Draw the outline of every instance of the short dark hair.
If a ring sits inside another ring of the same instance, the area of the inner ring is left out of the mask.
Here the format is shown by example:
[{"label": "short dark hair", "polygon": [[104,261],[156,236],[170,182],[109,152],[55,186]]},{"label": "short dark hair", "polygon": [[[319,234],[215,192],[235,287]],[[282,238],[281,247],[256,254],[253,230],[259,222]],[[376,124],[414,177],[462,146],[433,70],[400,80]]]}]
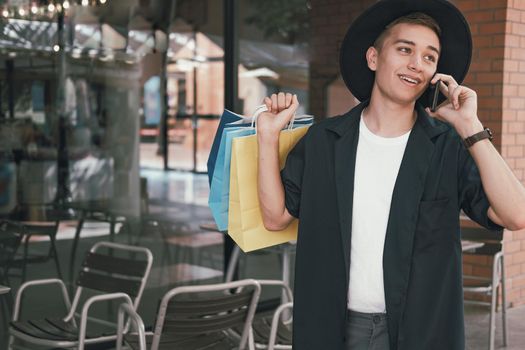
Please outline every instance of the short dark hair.
[{"label": "short dark hair", "polygon": [[403,23],[419,25],[429,28],[435,32],[439,39],[441,38],[441,29],[439,25],[435,19],[428,15],[424,13],[420,12],[415,12],[397,18],[386,26],[382,33],[378,36],[373,45],[379,51],[382,47],[385,39],[393,26]]}]

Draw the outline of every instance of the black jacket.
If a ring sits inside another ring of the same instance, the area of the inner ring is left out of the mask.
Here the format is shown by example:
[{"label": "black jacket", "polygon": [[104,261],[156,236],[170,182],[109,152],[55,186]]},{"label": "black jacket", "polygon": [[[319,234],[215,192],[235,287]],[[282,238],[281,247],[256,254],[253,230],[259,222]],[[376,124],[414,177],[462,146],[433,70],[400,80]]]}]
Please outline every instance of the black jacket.
[{"label": "black jacket", "polygon": [[[418,116],[409,138],[394,189],[384,246],[383,263],[386,306],[391,350],[464,349],[463,293],[462,288],[462,259],[459,222],[459,212],[461,208],[471,219],[488,228],[501,229],[487,218],[489,203],[483,190],[478,170],[469,153],[462,144],[459,136],[451,126],[431,118],[418,106]],[[294,312],[294,350],[316,349],[343,350],[345,346],[345,335],[350,254],[354,169],[361,111],[367,103],[362,103],[343,116],[327,119],[312,126],[289,155],[281,175],[285,189],[286,207],[291,214],[300,219],[296,258]]]}]

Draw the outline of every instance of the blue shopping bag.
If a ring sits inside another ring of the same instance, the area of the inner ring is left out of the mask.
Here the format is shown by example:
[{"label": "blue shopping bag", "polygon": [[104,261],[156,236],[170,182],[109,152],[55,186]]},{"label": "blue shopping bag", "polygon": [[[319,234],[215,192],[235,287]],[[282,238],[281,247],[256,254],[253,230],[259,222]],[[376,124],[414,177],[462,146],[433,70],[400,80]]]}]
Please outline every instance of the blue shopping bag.
[{"label": "blue shopping bag", "polygon": [[214,171],[218,152],[224,128],[228,128],[230,123],[241,122],[234,126],[249,126],[251,123],[251,119],[247,119],[243,116],[235,113],[226,109],[221,116],[220,120],[209,155],[207,163],[207,170],[210,187],[212,180]]},{"label": "blue shopping bag", "polygon": [[227,230],[228,224],[229,186],[230,176],[231,147],[233,138],[251,135],[255,134],[255,129],[251,127],[229,127],[223,129],[222,135],[218,151],[215,165],[215,169],[210,187],[210,193],[208,203],[214,219],[217,225],[219,231],[223,231]]}]

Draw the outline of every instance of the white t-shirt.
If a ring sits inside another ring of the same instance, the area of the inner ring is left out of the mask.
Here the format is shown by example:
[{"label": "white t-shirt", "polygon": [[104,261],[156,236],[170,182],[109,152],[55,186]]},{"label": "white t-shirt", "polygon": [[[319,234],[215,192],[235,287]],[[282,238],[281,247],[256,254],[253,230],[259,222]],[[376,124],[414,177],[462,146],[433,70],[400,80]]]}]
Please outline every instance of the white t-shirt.
[{"label": "white t-shirt", "polygon": [[368,129],[361,116],[359,137],[356,157],[353,202],[350,268],[348,299],[348,309],[366,313],[375,313],[386,312],[385,302],[383,272],[383,251],[393,191],[410,132],[398,137],[386,138],[375,135]]}]

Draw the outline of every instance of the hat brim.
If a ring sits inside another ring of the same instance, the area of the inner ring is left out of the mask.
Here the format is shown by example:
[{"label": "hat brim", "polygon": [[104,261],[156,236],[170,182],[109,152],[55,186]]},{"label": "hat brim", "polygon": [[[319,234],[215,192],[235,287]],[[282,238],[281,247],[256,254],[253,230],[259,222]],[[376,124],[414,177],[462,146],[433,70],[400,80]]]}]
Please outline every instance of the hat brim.
[{"label": "hat brim", "polygon": [[[343,40],[340,53],[340,69],[343,80],[351,92],[358,100],[363,101],[370,98],[375,76],[374,72],[369,69],[366,59],[366,52],[376,39],[391,22],[400,17],[415,12],[422,12],[434,18],[441,28],[441,52],[437,68],[437,72],[450,75],[459,83],[463,81],[468,71],[472,55],[472,40],[469,25],[460,11],[447,0],[381,0],[366,10],[352,23]],[[418,101],[425,107],[429,106],[430,98],[428,88]]]}]

